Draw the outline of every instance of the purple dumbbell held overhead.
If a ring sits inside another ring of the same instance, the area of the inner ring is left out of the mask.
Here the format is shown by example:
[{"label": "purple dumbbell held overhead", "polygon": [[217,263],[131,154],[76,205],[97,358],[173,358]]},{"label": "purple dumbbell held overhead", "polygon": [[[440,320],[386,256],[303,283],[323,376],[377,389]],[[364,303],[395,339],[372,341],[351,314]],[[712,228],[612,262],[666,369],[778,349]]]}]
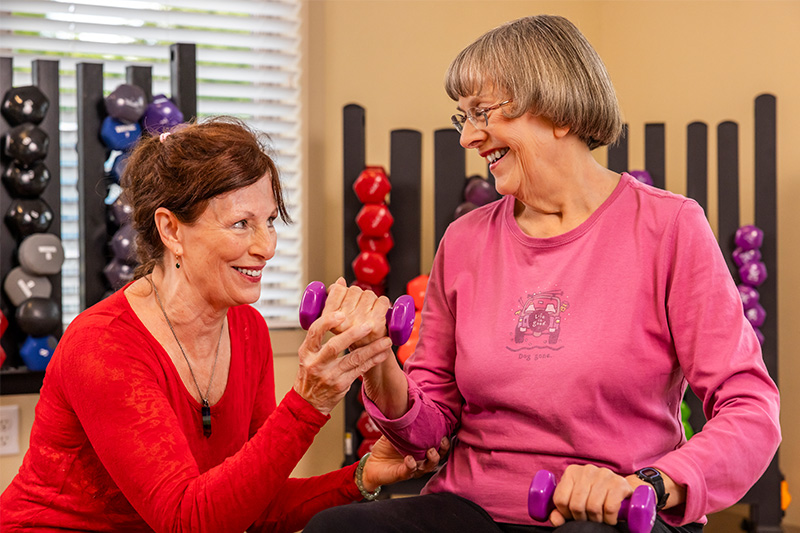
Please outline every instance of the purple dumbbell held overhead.
[{"label": "purple dumbbell held overhead", "polygon": [[[397,299],[392,307],[387,311],[386,322],[389,336],[395,346],[405,344],[409,338],[414,325],[415,311],[413,298],[408,295],[402,295]],[[299,308],[299,314],[300,324],[303,329],[308,330],[313,322],[321,316],[327,297],[327,291],[323,282],[315,281],[309,284],[303,294]]]},{"label": "purple dumbbell held overhead", "polygon": [[[627,522],[628,528],[631,533],[651,533],[654,524],[656,515],[656,504],[654,491],[648,486],[643,485],[636,488],[632,496],[623,501],[618,515],[619,519]],[[542,522],[549,520],[549,515],[555,508],[552,499],[557,484],[554,474],[545,470],[540,470],[535,475],[530,485],[528,499],[528,513],[535,520]]]}]

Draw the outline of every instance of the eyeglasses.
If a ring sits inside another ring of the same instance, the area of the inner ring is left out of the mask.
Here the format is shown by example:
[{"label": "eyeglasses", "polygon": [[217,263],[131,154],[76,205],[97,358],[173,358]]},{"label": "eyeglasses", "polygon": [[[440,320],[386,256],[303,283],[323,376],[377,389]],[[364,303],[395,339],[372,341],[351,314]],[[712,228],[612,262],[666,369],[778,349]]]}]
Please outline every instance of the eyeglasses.
[{"label": "eyeglasses", "polygon": [[[472,107],[466,111],[466,115],[459,113],[452,115],[451,120],[453,125],[459,133],[463,133],[464,124],[468,118],[473,125],[473,126],[479,129],[488,126],[488,113],[514,101],[510,99],[491,106],[481,108],[479,107]],[[479,120],[479,117],[483,117],[482,124]]]}]

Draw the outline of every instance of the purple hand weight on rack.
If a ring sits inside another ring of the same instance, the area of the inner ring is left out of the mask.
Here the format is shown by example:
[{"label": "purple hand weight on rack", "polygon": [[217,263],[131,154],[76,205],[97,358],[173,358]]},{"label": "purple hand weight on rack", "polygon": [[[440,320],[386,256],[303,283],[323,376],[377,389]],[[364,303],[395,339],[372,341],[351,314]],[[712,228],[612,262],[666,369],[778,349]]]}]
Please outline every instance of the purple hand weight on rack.
[{"label": "purple hand weight on rack", "polygon": [[[623,500],[618,515],[619,519],[627,522],[628,528],[631,533],[651,533],[654,524],[656,515],[656,505],[654,492],[651,487],[643,485],[636,488],[630,498]],[[547,521],[551,512],[555,509],[552,498],[557,484],[554,474],[545,470],[540,470],[535,475],[530,485],[528,499],[528,512],[533,519],[542,522]]]}]

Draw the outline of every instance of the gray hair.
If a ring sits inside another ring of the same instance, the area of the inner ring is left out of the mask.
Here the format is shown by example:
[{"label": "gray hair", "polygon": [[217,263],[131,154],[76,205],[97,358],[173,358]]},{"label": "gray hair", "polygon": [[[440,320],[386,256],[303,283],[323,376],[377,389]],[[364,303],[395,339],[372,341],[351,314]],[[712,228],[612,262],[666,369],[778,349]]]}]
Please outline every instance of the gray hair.
[{"label": "gray hair", "polygon": [[448,69],[445,81],[446,92],[453,100],[479,94],[486,88],[513,100],[513,104],[503,109],[507,117],[515,118],[529,112],[548,118],[558,126],[566,126],[592,149],[615,142],[622,130],[622,122],[616,95],[608,73],[600,57],[576,27],[562,16],[538,15],[509,22],[486,33],[459,53]]}]

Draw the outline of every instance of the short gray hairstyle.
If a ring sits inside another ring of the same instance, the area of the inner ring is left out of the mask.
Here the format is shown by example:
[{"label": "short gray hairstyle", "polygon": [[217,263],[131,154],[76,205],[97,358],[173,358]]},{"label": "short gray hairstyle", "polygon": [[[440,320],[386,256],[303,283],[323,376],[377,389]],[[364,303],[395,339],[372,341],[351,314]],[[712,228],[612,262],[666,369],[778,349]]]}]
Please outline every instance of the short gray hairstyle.
[{"label": "short gray hairstyle", "polygon": [[558,126],[566,126],[592,149],[614,143],[622,132],[622,120],[615,92],[605,66],[597,53],[577,28],[568,20],[560,16],[538,15],[511,21],[488,32],[460,52],[448,69],[445,81],[446,92],[453,100],[479,94],[485,89],[494,91],[513,101],[513,105],[505,107],[504,114],[514,119],[528,112],[548,118]]}]

